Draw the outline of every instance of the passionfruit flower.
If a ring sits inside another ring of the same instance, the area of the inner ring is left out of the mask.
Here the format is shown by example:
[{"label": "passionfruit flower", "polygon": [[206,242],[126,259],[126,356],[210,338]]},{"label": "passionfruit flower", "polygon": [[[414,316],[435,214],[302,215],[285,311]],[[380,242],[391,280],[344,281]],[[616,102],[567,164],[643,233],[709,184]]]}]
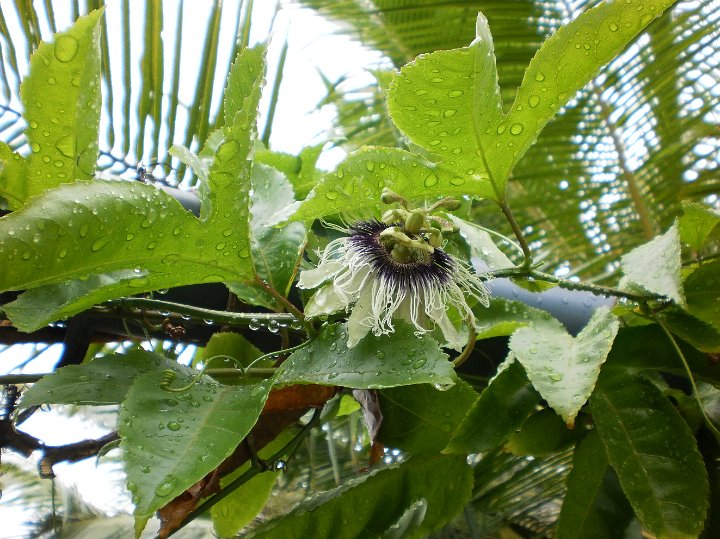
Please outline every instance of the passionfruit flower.
[{"label": "passionfruit flower", "polygon": [[488,307],[489,293],[483,282],[484,277],[471,272],[469,266],[443,250],[439,245],[442,241],[441,227],[431,227],[428,214],[437,204],[428,210],[391,210],[383,217],[389,221],[405,216],[405,222],[360,221],[344,229],[347,236],[329,242],[321,254],[317,268],[301,272],[298,284],[299,288],[310,289],[323,285],[310,299],[305,308],[306,317],[316,317],[344,310],[351,312],[348,321],[348,348],[354,347],[370,330],[377,336],[394,332],[393,320],[402,319],[413,325],[417,336],[440,327],[447,347],[460,351],[465,343],[457,329],[448,316],[448,308],[454,307],[466,324],[474,328],[475,318],[468,302],[474,300]]}]

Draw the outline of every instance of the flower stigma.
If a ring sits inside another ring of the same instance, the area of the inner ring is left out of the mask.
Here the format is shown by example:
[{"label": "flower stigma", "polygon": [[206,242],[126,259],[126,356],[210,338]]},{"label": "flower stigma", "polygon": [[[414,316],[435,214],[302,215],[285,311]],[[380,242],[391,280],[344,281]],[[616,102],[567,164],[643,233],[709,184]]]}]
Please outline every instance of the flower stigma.
[{"label": "flower stigma", "polygon": [[408,203],[396,193],[385,190],[382,199],[386,203],[400,202],[402,208],[387,210],[381,220],[360,221],[343,230],[348,236],[332,240],[321,253],[318,268],[302,271],[297,286],[307,289],[320,287],[306,304],[305,313],[310,318],[342,311],[351,311],[348,320],[348,348],[354,347],[370,330],[376,336],[393,333],[393,319],[401,319],[413,325],[418,336],[439,327],[448,347],[460,351],[466,342],[447,314],[448,309],[455,308],[463,321],[475,330],[475,318],[468,301],[472,299],[488,307],[489,294],[482,277],[471,272],[468,265],[444,251],[442,233],[453,231],[453,226],[449,221],[431,213],[439,208],[452,211],[460,206],[454,199],[442,199],[429,208],[410,209]]}]

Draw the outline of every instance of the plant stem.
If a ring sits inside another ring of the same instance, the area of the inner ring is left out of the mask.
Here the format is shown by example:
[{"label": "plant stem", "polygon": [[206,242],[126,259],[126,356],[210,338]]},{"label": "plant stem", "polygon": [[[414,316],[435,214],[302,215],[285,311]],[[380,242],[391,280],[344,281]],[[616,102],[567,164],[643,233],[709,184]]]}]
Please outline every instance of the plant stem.
[{"label": "plant stem", "polygon": [[260,278],[256,276],[255,283],[265,292],[273,297],[277,301],[290,313],[299,321],[302,323],[309,337],[315,336],[316,332],[314,326],[307,320],[302,312],[291,302],[284,296],[266,283]]},{"label": "plant stem", "polygon": [[471,353],[474,348],[476,341],[477,335],[471,327],[469,330],[468,341],[461,354],[456,358],[452,362],[456,369],[460,366],[470,357]]},{"label": "plant stem", "polygon": [[[204,320],[209,320],[218,324],[231,325],[248,325],[252,323],[276,321],[285,323],[300,322],[304,323],[304,316],[298,311],[301,317],[288,313],[248,313],[221,311],[197,307],[161,300],[146,298],[133,297],[125,298],[108,303],[107,306],[118,306],[133,309],[150,310],[157,311],[160,316],[164,313],[170,313],[165,316],[181,318],[184,316]],[[100,312],[108,312],[104,310]]]},{"label": "plant stem", "polygon": [[498,203],[503,213],[511,226],[514,233],[520,245],[525,259],[523,266],[529,268],[532,262],[532,259],[530,249],[526,239],[523,234],[507,202],[503,199]]},{"label": "plant stem", "polygon": [[687,360],[673,335],[669,329],[661,319],[644,304],[644,310],[649,313],[654,320],[662,329],[671,343],[675,351],[682,362],[692,388],[693,397],[696,401],[702,416],[707,427],[719,443],[720,441],[720,432],[712,422],[706,413],[701,400],[699,394],[695,380]]},{"label": "plant stem", "polygon": [[[265,467],[259,464],[252,465],[248,470],[221,490],[222,491],[207,500],[189,514],[185,518],[176,529],[169,533],[168,537],[173,535],[196,518],[204,513],[231,493],[257,475],[266,471]],[[315,410],[311,419],[293,439],[289,441],[286,445],[273,455],[267,461],[271,463],[277,462],[285,455],[292,456],[302,441],[320,421],[320,408]]]}]

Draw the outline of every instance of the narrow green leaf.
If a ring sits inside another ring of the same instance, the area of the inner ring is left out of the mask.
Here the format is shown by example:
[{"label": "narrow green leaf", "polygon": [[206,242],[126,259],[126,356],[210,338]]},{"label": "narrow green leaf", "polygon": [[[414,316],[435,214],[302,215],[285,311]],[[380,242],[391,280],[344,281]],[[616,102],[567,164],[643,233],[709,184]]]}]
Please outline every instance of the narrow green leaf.
[{"label": "narrow green leaf", "polygon": [[541,399],[529,382],[522,366],[518,362],[514,362],[497,374],[490,384],[481,394],[456,431],[445,451],[449,453],[481,453],[495,448],[506,440],[525,420]]},{"label": "narrow green leaf", "polygon": [[470,385],[460,380],[449,391],[440,391],[428,384],[384,389],[378,392],[378,396],[383,419],[377,439],[386,446],[400,449],[415,454],[440,452],[448,443],[452,435],[478,397]]},{"label": "narrow green leaf", "polygon": [[[477,38],[470,47],[421,55],[415,61],[404,66],[393,80],[388,93],[388,109],[394,123],[414,142],[436,156],[441,163],[461,178],[477,182],[487,178],[489,153],[495,150],[481,139],[481,135],[499,123],[502,111],[498,85],[493,42],[485,16],[479,13],[477,21]],[[496,194],[484,187],[477,193],[469,181],[465,193],[498,198]],[[502,184],[496,184],[494,188],[502,190]],[[489,177],[490,181],[496,183],[498,178]]]},{"label": "narrow green leaf", "polygon": [[450,387],[456,380],[455,372],[446,354],[441,351],[436,341],[427,336],[415,337],[414,330],[407,322],[395,321],[395,333],[378,337],[369,334],[353,347],[347,348],[347,333],[345,325],[337,324],[326,327],[311,344],[291,354],[281,366],[276,378],[277,384],[288,385],[301,383],[339,386],[361,389],[375,389],[427,383]]},{"label": "narrow green leaf", "polygon": [[352,539],[360,537],[380,537],[386,532],[391,532],[410,507],[416,506],[421,499],[425,500],[426,508],[420,525],[407,527],[403,537],[408,539],[425,537],[453,518],[470,499],[472,484],[472,471],[465,461],[465,457],[436,455],[428,458],[412,458],[397,466],[375,472],[359,479],[351,481],[336,489],[319,494],[302,503],[287,515],[270,521],[253,530],[247,537],[279,538],[288,539],[312,537],[316,539]]},{"label": "narrow green leaf", "polygon": [[[256,422],[272,385],[271,379],[251,386],[222,386],[206,376],[202,376],[191,388],[179,393],[172,393],[161,389],[160,383],[164,376],[163,371],[156,370],[136,379],[121,406],[119,418],[119,429],[128,489],[132,493],[136,518],[142,519],[160,508],[215,468],[230,455]],[[171,387],[186,386],[198,372],[175,363],[171,368],[176,373]]]},{"label": "narrow green leaf", "polygon": [[714,261],[700,265],[685,280],[684,285],[687,302],[687,309],[689,313],[712,326],[720,332],[720,261]]},{"label": "narrow green leaf", "polygon": [[677,221],[665,234],[656,237],[651,241],[636,248],[621,257],[621,264],[624,276],[620,284],[621,288],[632,290],[636,288],[668,297],[680,305],[685,305],[680,274],[681,264],[680,239]]},{"label": "narrow green leaf", "polygon": [[512,107],[494,133],[485,134],[486,147],[494,149],[490,167],[494,176],[500,181],[508,176],[514,166],[534,142],[549,120],[589,82],[601,67],[613,59],[649,24],[675,2],[675,0],[639,0],[621,1],[603,2],[580,14],[575,20],[563,26],[543,43],[526,70]]},{"label": "narrow green leaf", "polygon": [[24,392],[19,407],[20,409],[43,404],[61,404],[94,405],[121,404],[132,383],[139,375],[163,368],[167,363],[167,359],[156,354],[142,350],[132,350],[124,354],[114,354],[103,356],[83,365],[72,365],[63,367],[39,380]]},{"label": "narrow green leaf", "polygon": [[693,249],[697,251],[701,250],[710,234],[720,221],[720,211],[707,206],[687,201],[682,201],[682,206],[684,214],[679,220],[679,229],[680,239],[687,244]]},{"label": "narrow green leaf", "polygon": [[100,29],[99,20],[103,12],[99,10],[78,19],[71,29],[63,33],[57,34],[53,42],[41,44],[31,58],[29,75],[21,84],[21,95],[28,127],[26,134],[32,153],[28,160],[27,198],[52,187],[80,179],[91,179],[94,175],[98,153],[98,133],[101,101],[100,88],[101,61],[100,56]]},{"label": "narrow green leaf", "polygon": [[231,125],[234,121],[236,115],[247,106],[245,102],[247,98],[252,96],[254,88],[260,85],[257,81],[262,81],[265,69],[264,60],[265,47],[254,47],[243,50],[237,57],[231,69],[225,90],[223,106],[226,125]]},{"label": "narrow green leaf", "polygon": [[4,142],[0,142],[0,195],[7,201],[8,205],[11,210],[19,210],[28,196],[28,184],[27,180],[28,160],[20,155],[12,151],[10,147]]},{"label": "narrow green leaf", "polygon": [[633,516],[632,510],[618,485],[616,476],[610,467],[602,444],[596,431],[591,431],[580,443],[574,451],[572,469],[567,478],[567,490],[563,503],[558,524],[557,539],[613,539],[624,536],[624,532],[630,523]]},{"label": "narrow green leaf", "polygon": [[555,411],[572,427],[575,417],[592,392],[599,374],[601,365],[606,359],[619,328],[619,322],[607,307],[600,307],[593,315],[587,325],[576,337],[572,337],[559,322],[552,325],[520,328],[510,338],[510,348],[527,372],[530,380],[535,388]]},{"label": "narrow green leaf", "polygon": [[707,508],[708,482],[704,464],[691,431],[673,406],[654,385],[645,379],[617,370],[602,374],[590,402],[592,413],[610,463],[616,471],[621,485],[639,520],[648,530],[659,538],[684,538],[697,537],[702,528]]},{"label": "narrow green leaf", "polygon": [[483,196],[490,196],[489,184],[480,176],[463,177],[446,168],[430,162],[419,156],[400,149],[367,147],[352,154],[338,166],[335,171],[324,176],[304,201],[289,208],[278,216],[284,218],[292,216],[292,220],[310,220],[340,213],[361,211],[365,213],[380,206],[380,197],[384,186],[411,200],[432,197],[460,195],[470,192]]}]

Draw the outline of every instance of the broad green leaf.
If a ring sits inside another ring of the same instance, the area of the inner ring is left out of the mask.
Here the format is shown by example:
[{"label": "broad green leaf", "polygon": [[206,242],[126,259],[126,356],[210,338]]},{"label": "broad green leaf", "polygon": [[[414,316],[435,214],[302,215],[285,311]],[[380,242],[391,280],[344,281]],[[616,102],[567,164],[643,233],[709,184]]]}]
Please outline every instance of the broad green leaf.
[{"label": "broad green leaf", "polygon": [[557,322],[550,314],[545,311],[531,307],[519,301],[508,300],[500,297],[492,297],[488,308],[481,306],[473,310],[476,319],[475,328],[478,340],[486,339],[499,336],[508,336],[513,334],[516,329],[530,325],[539,327],[547,324],[553,327]]},{"label": "broad green leaf", "polygon": [[306,198],[311,189],[315,186],[320,175],[320,171],[316,167],[317,161],[323,149],[323,144],[304,148],[298,156],[262,149],[255,152],[254,158],[256,162],[262,163],[270,166],[284,173],[292,185],[293,189],[298,200]]},{"label": "broad green leaf", "polygon": [[696,251],[700,251],[703,247],[707,238],[720,221],[720,212],[710,207],[687,201],[682,201],[682,205],[684,214],[679,220],[679,229],[680,239]]},{"label": "broad green leaf", "polygon": [[[252,183],[251,212],[252,256],[257,276],[283,296],[288,295],[303,253],[307,236],[304,224],[298,222],[288,223],[281,227],[273,227],[269,220],[275,213],[280,211],[295,201],[293,190],[286,178],[282,173],[266,165],[255,164],[253,168]],[[272,310],[277,310],[278,306],[276,300],[260,289],[248,285],[230,284],[230,289],[243,301],[256,305],[264,306]]]},{"label": "broad green leaf", "polygon": [[621,486],[642,525],[659,538],[684,538],[697,537],[702,528],[707,508],[708,482],[704,464],[691,431],[673,406],[652,383],[643,378],[618,370],[603,373],[590,400],[591,410],[610,463],[617,472]]},{"label": "broad green leaf", "polygon": [[685,280],[684,285],[687,302],[687,309],[689,313],[714,327],[716,330],[720,330],[720,261],[713,261],[701,265],[690,274]]},{"label": "broad green leaf", "polygon": [[682,311],[666,309],[662,313],[662,319],[673,333],[692,345],[699,350],[709,353],[720,353],[720,331],[708,323],[692,315]]},{"label": "broad green leaf", "polygon": [[[477,37],[471,46],[447,51],[438,51],[421,56],[401,69],[392,81],[388,94],[388,109],[394,123],[414,142],[428,151],[460,178],[466,178],[465,193],[494,198],[501,196],[503,187],[496,178],[488,177],[488,160],[495,149],[480,137],[500,122],[502,107],[498,85],[493,42],[485,16],[479,13],[476,26]],[[483,186],[476,192],[475,183],[489,180],[493,184]]]},{"label": "broad green leaf", "polygon": [[459,380],[449,391],[440,391],[427,384],[385,389],[378,392],[379,400],[383,419],[377,438],[383,445],[404,450],[414,454],[440,452],[448,443],[452,435],[478,397],[470,385]]},{"label": "broad green leaf", "polygon": [[28,185],[27,178],[28,160],[20,155],[12,151],[6,143],[0,141],[0,196],[6,200],[10,209],[15,210],[19,209],[28,196]]},{"label": "broad green leaf", "polygon": [[495,448],[506,440],[524,421],[541,399],[530,384],[520,363],[514,362],[498,373],[481,395],[456,431],[444,452],[465,454],[485,452]]},{"label": "broad green leaf", "polygon": [[310,537],[314,539],[354,539],[360,537],[379,537],[398,524],[409,508],[416,506],[421,499],[425,499],[426,507],[420,526],[408,526],[407,532],[403,537],[408,539],[425,537],[453,518],[470,499],[472,484],[472,470],[467,464],[464,456],[433,456],[425,458],[414,457],[399,465],[374,472],[358,479],[350,481],[336,489],[319,494],[300,504],[287,515],[270,521],[251,531],[247,537],[298,539]]},{"label": "broad green leaf", "polygon": [[685,305],[680,275],[681,264],[680,247],[680,239],[677,221],[665,234],[656,237],[649,242],[636,248],[621,257],[621,265],[624,275],[620,284],[621,288],[632,290],[638,288],[645,291],[665,296],[681,305]]},{"label": "broad green leaf", "polygon": [[60,184],[93,178],[98,154],[98,133],[101,101],[100,88],[101,59],[100,54],[100,19],[103,10],[97,10],[84,17],[80,17],[68,31],[56,35],[53,42],[41,44],[31,58],[29,75],[21,84],[21,96],[24,108],[24,116],[28,124],[26,134],[32,153],[28,158],[27,198]]},{"label": "broad green leaf", "polygon": [[617,0],[603,2],[577,16],[574,20],[563,26],[542,44],[527,68],[511,109],[494,132],[482,135],[487,147],[493,149],[490,167],[495,178],[500,182],[507,178],[514,166],[534,142],[549,120],[589,82],[600,68],[616,57],[637,35],[668,8],[674,4],[676,0]]},{"label": "broad green leaf", "polygon": [[344,323],[327,326],[311,344],[291,354],[283,363],[276,377],[276,383],[281,385],[304,384],[316,384],[338,386],[361,389],[375,389],[428,383],[443,386],[452,386],[456,380],[455,372],[446,354],[441,351],[436,341],[427,336],[415,336],[413,327],[401,321],[395,321],[395,333],[376,337],[370,333],[354,347],[347,349],[347,332]]},{"label": "broad green leaf", "polygon": [[510,348],[527,372],[529,378],[535,388],[548,403],[571,428],[577,414],[592,392],[599,374],[601,365],[606,359],[619,328],[619,322],[607,307],[600,307],[593,315],[587,325],[576,337],[572,337],[559,322],[538,327],[519,328],[510,338]]},{"label": "broad green leaf", "polygon": [[[256,422],[271,388],[272,380],[267,380],[251,386],[223,386],[204,375],[189,389],[179,393],[166,391],[160,387],[164,371],[156,370],[136,379],[121,406],[118,422],[128,489],[132,493],[136,519],[142,520],[164,505],[215,468],[230,455]],[[176,375],[170,387],[183,387],[196,377],[197,372],[176,363],[171,368]]]},{"label": "broad green leaf", "polygon": [[558,524],[557,539],[613,539],[624,536],[624,532],[632,520],[633,513],[617,482],[617,478],[610,467],[602,444],[596,431],[592,431],[580,442],[574,452],[572,469],[567,478],[567,490],[563,503]]},{"label": "broad green leaf", "polygon": [[[514,265],[510,260],[497,246],[488,232],[477,226],[455,216],[449,215],[447,216],[456,227],[470,249],[470,254],[472,258],[476,258],[485,263],[490,270],[504,269],[514,267]],[[476,271],[481,273],[487,269],[477,267],[473,260]]]},{"label": "broad green leaf", "polygon": [[350,155],[334,171],[324,176],[309,194],[306,200],[291,207],[277,216],[278,220],[289,217],[293,220],[311,220],[331,215],[356,212],[367,213],[379,207],[382,190],[386,187],[410,200],[431,197],[462,195],[469,192],[482,196],[490,196],[489,184],[481,177],[463,177],[444,167],[428,161],[422,157],[400,149],[367,147]]},{"label": "broad green leaf", "polygon": [[[245,338],[241,333],[227,332],[217,332],[211,336],[201,355],[203,362],[207,363],[207,368],[213,368],[234,367],[238,366],[247,367],[256,359],[262,355],[262,352]],[[229,361],[227,357],[233,358]]]},{"label": "broad green leaf", "polygon": [[[227,496],[211,507],[210,512],[215,532],[221,537],[236,537],[239,531],[253,520],[262,509],[270,495],[280,472],[266,471],[254,477],[234,490]],[[282,449],[293,437],[292,431],[286,430],[270,443],[258,451],[258,458],[267,459]],[[223,488],[249,469],[252,463],[248,462],[230,474],[221,478],[220,483]]]},{"label": "broad green leaf", "polygon": [[134,380],[142,374],[163,368],[168,360],[162,356],[142,350],[132,350],[124,354],[114,354],[103,356],[83,365],[72,365],[63,367],[39,380],[24,392],[19,405],[21,409],[37,405],[51,404],[102,405],[121,403]]},{"label": "broad green leaf", "polygon": [[506,450],[520,456],[526,456],[543,457],[563,450],[572,445],[578,437],[578,429],[568,429],[561,419],[553,410],[545,408],[529,416],[518,431],[512,435],[505,446]]}]

